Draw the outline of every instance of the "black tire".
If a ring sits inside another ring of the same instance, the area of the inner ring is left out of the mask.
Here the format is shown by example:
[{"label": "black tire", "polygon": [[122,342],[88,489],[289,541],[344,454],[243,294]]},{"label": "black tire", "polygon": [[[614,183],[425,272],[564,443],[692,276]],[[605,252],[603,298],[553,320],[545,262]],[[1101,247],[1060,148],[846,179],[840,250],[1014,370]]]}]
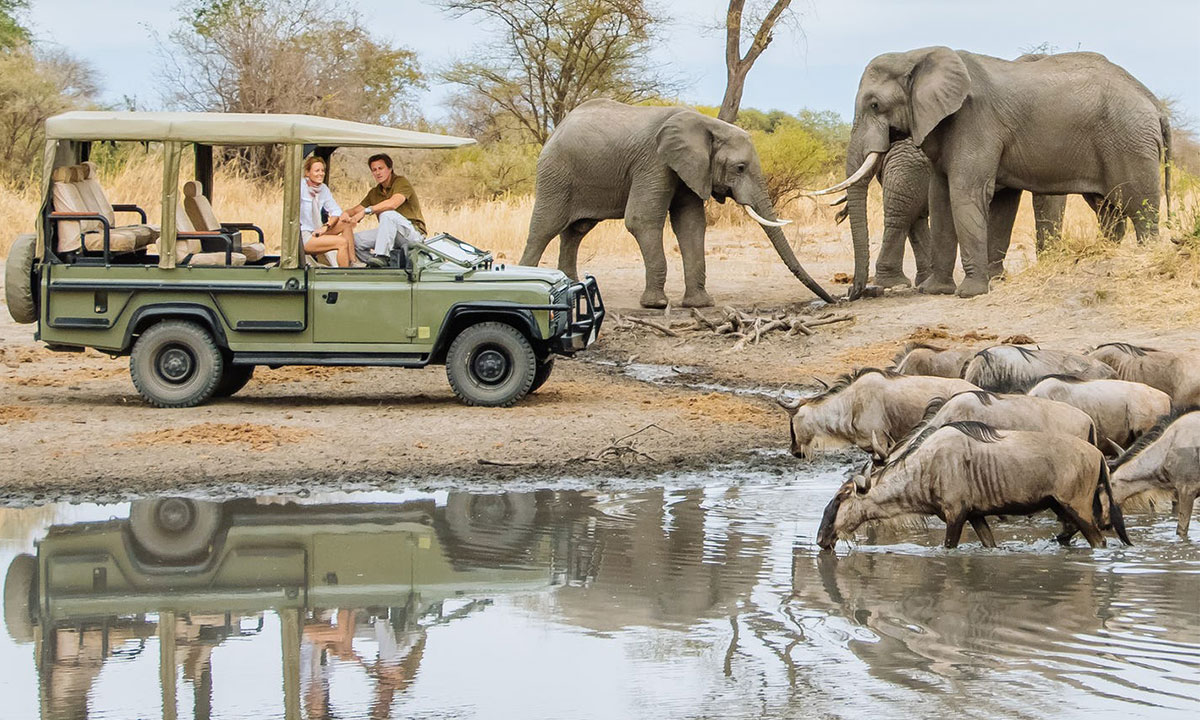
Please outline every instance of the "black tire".
[{"label": "black tire", "polygon": [[254,374],[255,366],[251,365],[235,365],[226,360],[221,379],[213,393],[213,397],[220,398],[232,396],[246,386]]},{"label": "black tire", "polygon": [[33,267],[36,249],[36,236],[31,234],[23,234],[17,236],[10,248],[5,267],[5,300],[10,314],[15,321],[23,324],[35,322],[38,318],[33,275]]},{"label": "black tire", "polygon": [[542,387],[549,378],[553,370],[555,359],[552,355],[545,359],[538,361],[533,382],[528,392],[532,393]]},{"label": "black tire", "polygon": [[446,371],[450,385],[461,401],[470,406],[505,407],[513,405],[529,392],[536,374],[537,358],[529,342],[521,332],[509,325],[497,322],[483,322],[466,328],[453,341],[447,354]]},{"label": "black tire", "polygon": [[206,554],[220,526],[222,518],[221,505],[216,502],[173,497],[136,500],[131,505],[129,523],[131,533],[140,550],[146,555],[159,561],[176,563],[201,558]]},{"label": "black tire", "polygon": [[10,564],[6,574],[3,591],[3,609],[5,626],[10,637],[18,643],[29,643],[35,640],[34,611],[36,604],[37,571],[38,563],[34,556],[24,553],[16,556]]},{"label": "black tire", "polygon": [[141,335],[134,345],[130,360],[130,371],[134,385],[145,400],[157,408],[181,408],[197,406],[212,397],[224,374],[224,364],[222,354],[208,331],[199,325],[186,321],[163,321],[152,326]]}]

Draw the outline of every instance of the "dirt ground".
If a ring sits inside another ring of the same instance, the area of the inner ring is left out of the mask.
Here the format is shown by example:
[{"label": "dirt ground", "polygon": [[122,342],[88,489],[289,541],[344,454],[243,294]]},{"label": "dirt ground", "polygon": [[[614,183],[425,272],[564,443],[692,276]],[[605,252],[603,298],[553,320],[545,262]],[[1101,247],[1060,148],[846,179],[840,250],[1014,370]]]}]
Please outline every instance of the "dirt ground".
[{"label": "dirt ground", "polygon": [[[918,339],[953,347],[983,347],[1021,334],[1045,346],[1079,350],[1100,342],[1123,340],[1174,349],[1200,350],[1200,338],[1191,328],[1163,317],[1150,325],[1095,300],[1094,286],[1046,295],[1016,281],[1000,284],[988,295],[968,300],[903,291],[831,308],[853,320],[819,327],[811,337],[774,335],[736,351],[728,338],[694,333],[673,339],[643,325],[621,330],[610,320],[596,346],[572,360],[560,359],[547,386],[512,409],[467,408],[456,402],[441,367],[412,370],[380,368],[260,368],[247,388],[233,397],[188,410],[156,410],[143,403],[129,380],[127,358],[49,352],[33,341],[33,325],[17,325],[0,310],[0,502],[182,488],[226,489],[284,483],[422,484],[436,478],[483,482],[542,477],[641,476],[738,460],[790,470],[786,416],[766,394],[733,393],[719,388],[801,388],[861,366],[885,366],[906,341]],[[708,288],[719,308],[826,312],[763,245],[720,235],[710,238]],[[638,257],[584,258],[584,269],[598,277],[610,312],[667,322],[687,318],[684,310],[650,311],[636,307],[643,279]],[[836,294],[846,291],[831,278],[851,268],[845,248],[834,240],[810,241],[798,251],[810,272]],[[629,377],[623,367],[630,361],[690,369],[671,384],[651,383]],[[667,289],[673,299],[682,296],[682,273],[675,252]]]}]

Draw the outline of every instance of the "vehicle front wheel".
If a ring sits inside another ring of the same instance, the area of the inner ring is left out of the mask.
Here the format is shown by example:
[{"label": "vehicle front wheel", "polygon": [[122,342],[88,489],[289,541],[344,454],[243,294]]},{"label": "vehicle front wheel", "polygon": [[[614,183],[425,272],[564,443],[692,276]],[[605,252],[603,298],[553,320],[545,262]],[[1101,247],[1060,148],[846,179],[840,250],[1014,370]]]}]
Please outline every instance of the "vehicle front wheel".
[{"label": "vehicle front wheel", "polygon": [[555,359],[552,355],[538,362],[533,382],[528,393],[532,393],[542,387],[549,378],[553,370]]},{"label": "vehicle front wheel", "polygon": [[130,505],[129,527],[135,541],[143,552],[159,561],[177,562],[199,558],[208,550],[221,524],[221,505],[216,502],[174,497],[137,500]]},{"label": "vehicle front wheel", "polygon": [[222,376],[212,396],[219,398],[232,396],[246,386],[254,374],[255,366],[251,365],[235,365],[226,360]]},{"label": "vehicle front wheel", "polygon": [[134,345],[130,361],[130,371],[134,385],[147,402],[159,408],[183,408],[198,405],[212,397],[222,379],[224,364],[221,352],[214,342],[209,332],[195,323],[186,321],[164,321],[152,326],[142,334]]},{"label": "vehicle front wheel", "polygon": [[484,322],[466,328],[458,335],[450,346],[446,361],[446,370],[449,383],[456,394],[465,404],[473,406],[509,407],[526,395],[532,386],[537,369],[537,358],[529,342],[521,332],[509,325],[497,322]]}]

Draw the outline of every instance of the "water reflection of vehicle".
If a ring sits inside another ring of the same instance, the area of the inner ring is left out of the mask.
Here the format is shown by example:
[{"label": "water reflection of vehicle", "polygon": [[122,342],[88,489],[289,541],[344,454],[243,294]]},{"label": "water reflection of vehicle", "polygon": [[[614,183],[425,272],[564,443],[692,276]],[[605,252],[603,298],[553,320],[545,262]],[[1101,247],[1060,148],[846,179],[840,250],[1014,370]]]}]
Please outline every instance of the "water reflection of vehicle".
[{"label": "water reflection of vehicle", "polygon": [[[552,535],[538,532],[536,523],[570,511],[570,503],[559,503],[554,493],[508,493],[493,495],[449,494],[444,505],[429,498],[401,503],[302,504],[239,500],[218,503],[184,498],[163,498],[133,502],[128,518],[52,526],[38,545],[37,556],[18,555],[8,567],[4,593],[6,626],[14,640],[34,643],[44,718],[85,716],[88,692],[106,659],[143,653],[149,639],[158,636],[164,708],[175,708],[176,666],[194,687],[196,717],[206,716],[211,704],[211,651],[227,639],[261,632],[266,612],[277,614],[282,638],[285,706],[290,717],[299,713],[301,685],[310,711],[328,704],[328,687],[320,669],[327,654],[360,665],[374,681],[381,708],[390,705],[390,696],[407,686],[424,651],[424,628],[485,608],[490,594],[522,589],[540,589],[556,581]],[[352,641],[362,633],[381,639],[379,657],[369,660],[356,654]]]}]

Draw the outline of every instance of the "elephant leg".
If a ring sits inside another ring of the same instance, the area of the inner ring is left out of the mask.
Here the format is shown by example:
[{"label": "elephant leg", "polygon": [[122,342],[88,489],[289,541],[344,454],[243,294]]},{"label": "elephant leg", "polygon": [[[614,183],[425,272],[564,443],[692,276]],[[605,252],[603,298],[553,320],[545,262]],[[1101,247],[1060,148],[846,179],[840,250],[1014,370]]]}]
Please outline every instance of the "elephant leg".
[{"label": "elephant leg", "polygon": [[565,199],[554,193],[540,192],[536,197],[526,244],[521,257],[520,264],[526,266],[537,266],[550,242],[567,228],[569,221]]},{"label": "elephant leg", "polygon": [[678,242],[682,259],[685,285],[685,292],[682,303],[683,307],[708,307],[714,304],[705,288],[706,282],[705,235],[706,221],[703,201],[693,193],[683,190],[676,193],[669,211],[671,226]]},{"label": "elephant leg", "polygon": [[[625,220],[626,228],[634,235],[642,255],[645,268],[645,288],[639,302],[642,307],[651,308],[665,308],[668,303],[665,288],[667,265],[663,247],[663,236],[666,219],[666,207],[661,214],[646,209],[627,210]],[[637,197],[632,190],[631,197]]]},{"label": "elephant leg", "polygon": [[1048,243],[1060,236],[1065,212],[1066,196],[1060,195],[1054,195],[1032,194],[1032,204],[1035,217],[1036,251],[1040,255]]},{"label": "elephant leg", "polygon": [[983,546],[989,548],[995,548],[997,545],[986,518],[982,516],[972,516],[969,520],[972,527],[976,535],[980,540]]},{"label": "elephant leg", "polygon": [[589,219],[585,220],[578,220],[570,224],[561,232],[558,265],[561,272],[573,280],[578,280],[577,260],[579,247],[582,239],[590,230],[594,228],[598,221]]},{"label": "elephant leg", "polygon": [[953,224],[958,241],[965,278],[958,288],[957,296],[966,298],[988,293],[987,254],[988,230],[988,212],[994,188],[994,180],[966,176],[955,178],[950,184],[949,190]]},{"label": "elephant leg", "polygon": [[885,223],[881,247],[876,263],[875,284],[885,288],[892,287],[907,287],[911,285],[910,279],[903,274],[903,260],[905,239],[908,229],[907,225],[901,225],[899,220],[894,220]]},{"label": "elephant leg", "polygon": [[1099,233],[1105,240],[1114,244],[1119,244],[1123,238],[1126,231],[1124,214],[1119,206],[1099,194],[1088,194],[1083,197],[1096,215]]},{"label": "elephant leg", "polygon": [[1021,191],[1013,189],[1005,189],[994,192],[989,211],[987,248],[988,256],[988,278],[1000,277],[1004,271],[1004,262],[1011,240],[1012,230],[1019,207]]},{"label": "elephant leg", "polygon": [[917,285],[921,284],[931,275],[930,261],[931,241],[928,215],[923,215],[913,222],[908,231],[909,241],[912,247],[916,265],[916,274],[915,281]]},{"label": "elephant leg", "polygon": [[929,210],[931,242],[929,251],[930,265],[930,275],[919,287],[920,292],[930,294],[953,294],[956,289],[953,277],[953,272],[957,251],[958,240],[954,223],[947,177],[935,170],[931,175],[929,189]]}]

